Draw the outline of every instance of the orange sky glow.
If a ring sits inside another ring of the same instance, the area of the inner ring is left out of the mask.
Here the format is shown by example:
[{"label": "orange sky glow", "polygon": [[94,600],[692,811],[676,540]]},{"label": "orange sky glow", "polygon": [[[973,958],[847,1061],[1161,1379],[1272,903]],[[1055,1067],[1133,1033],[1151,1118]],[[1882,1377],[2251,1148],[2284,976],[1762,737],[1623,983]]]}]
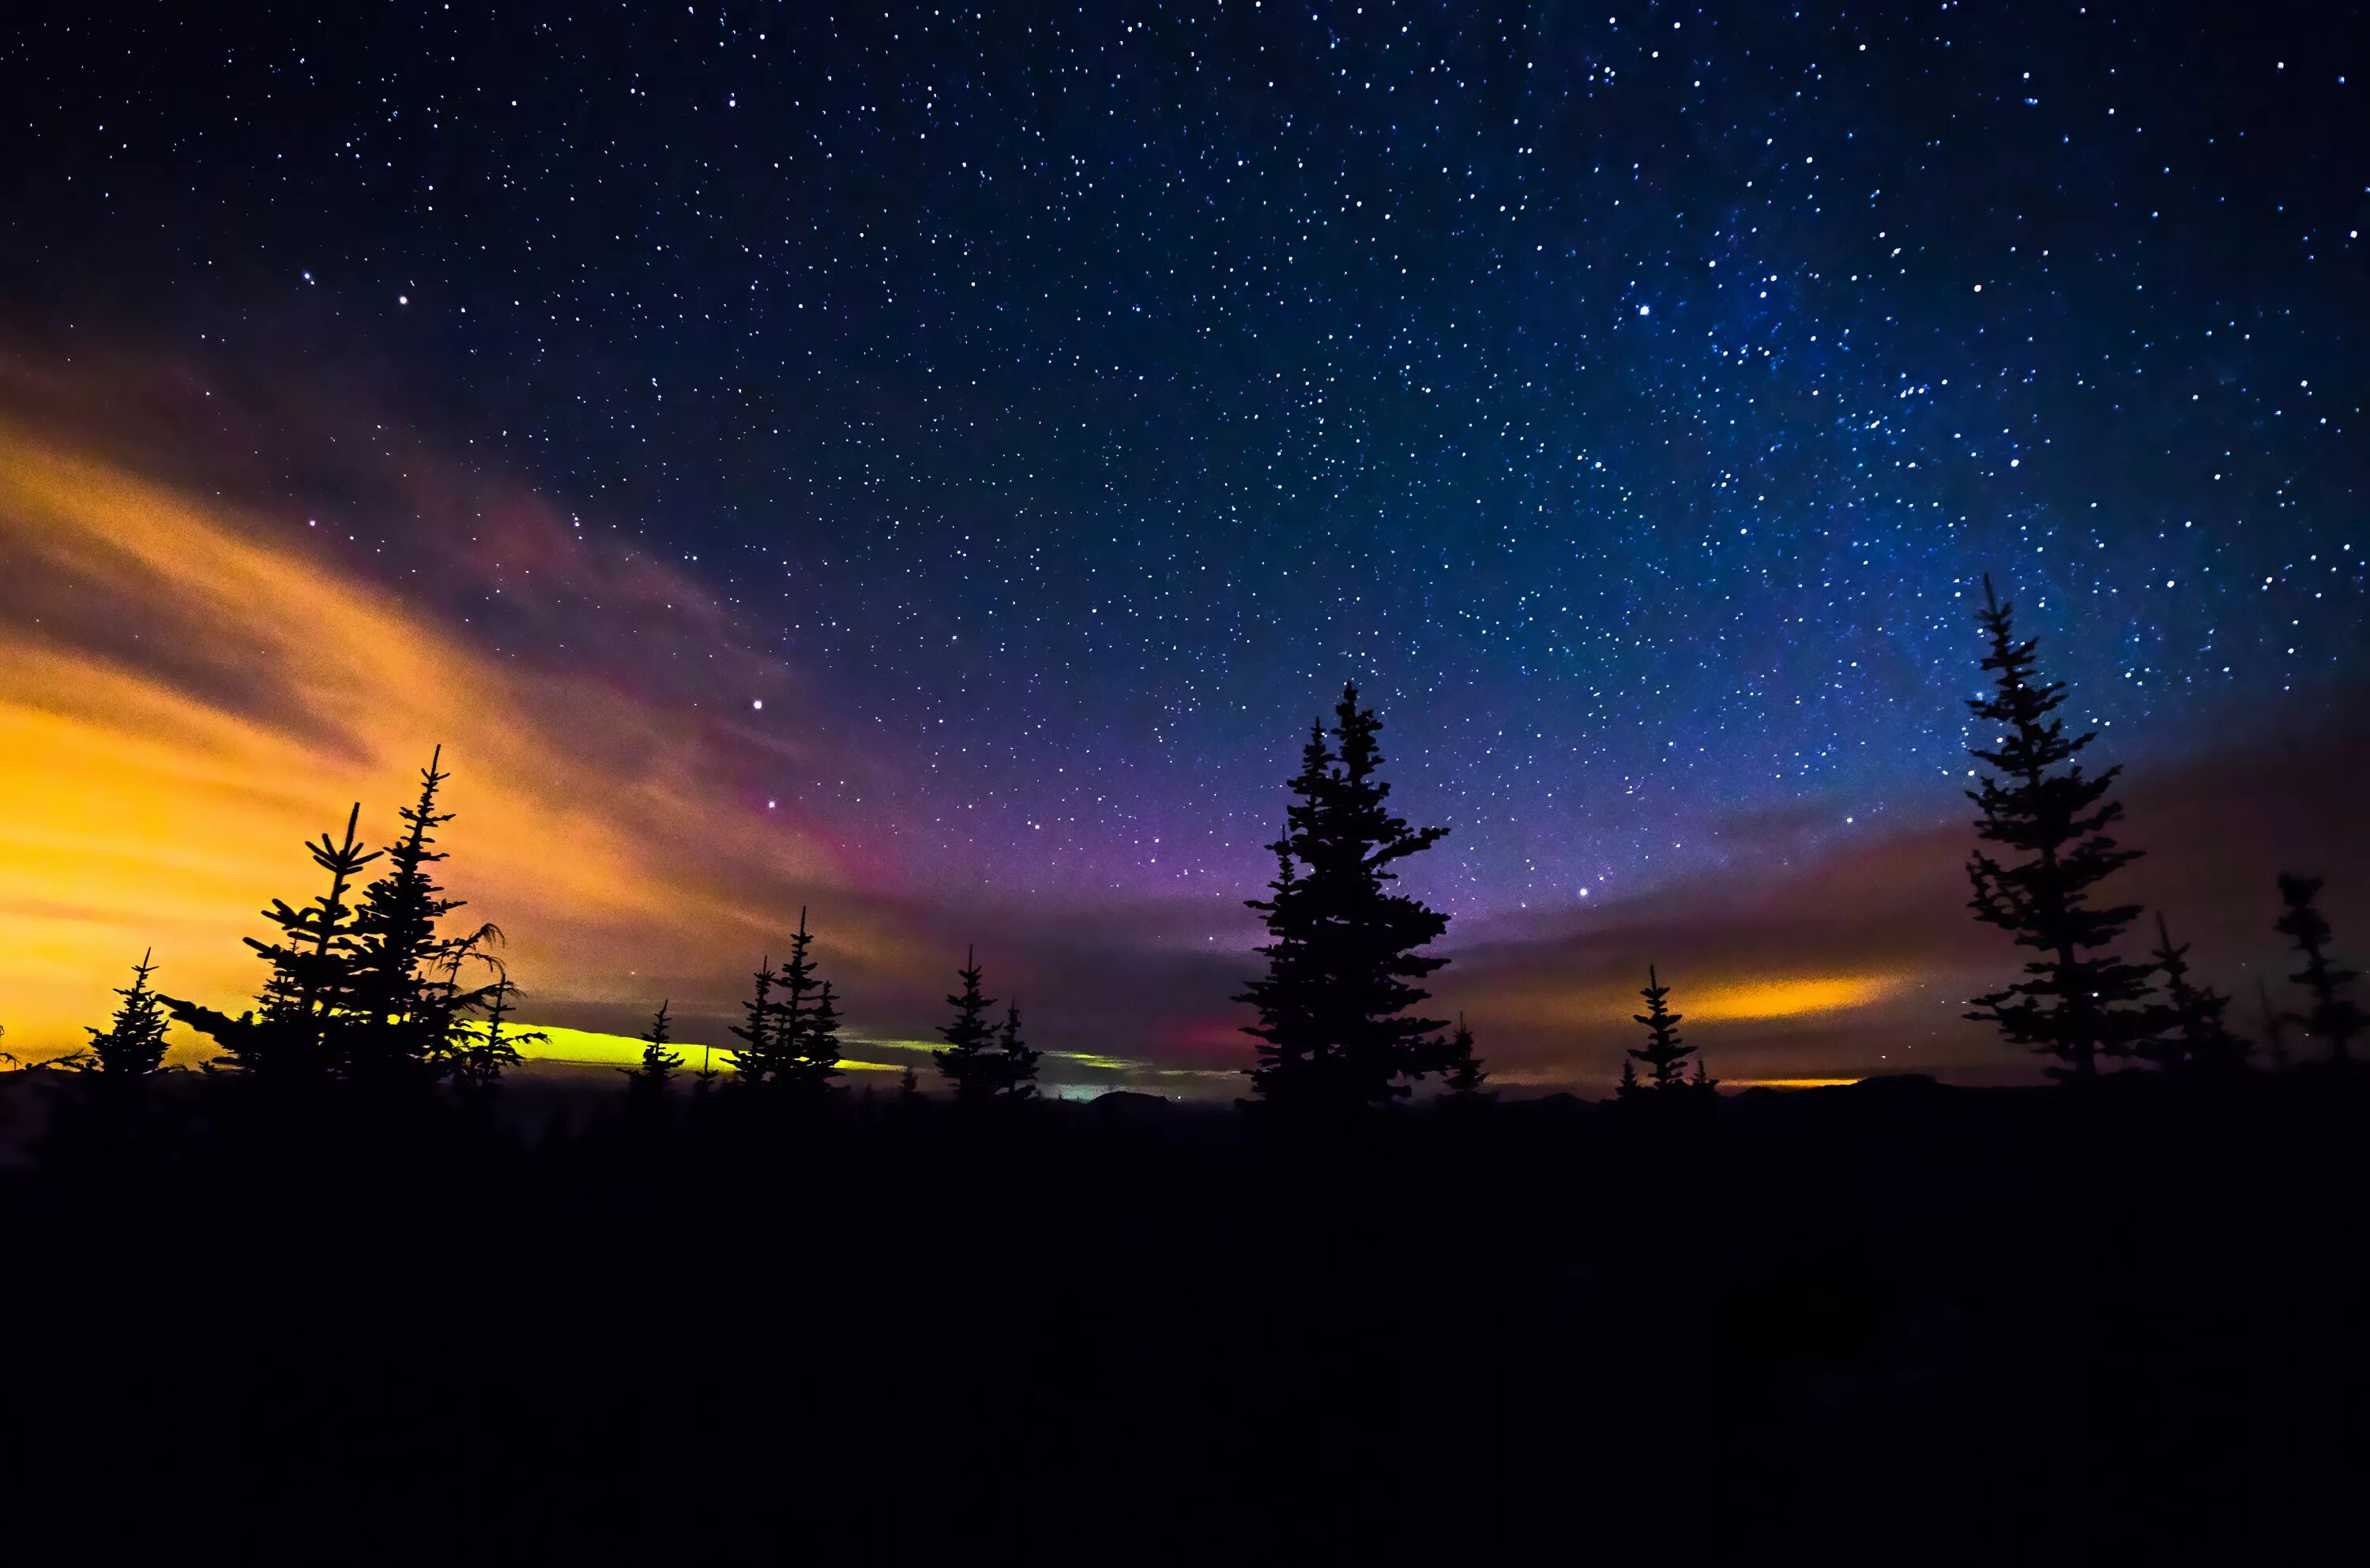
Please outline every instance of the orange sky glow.
[{"label": "orange sky glow", "polygon": [[[505,926],[520,969],[582,995],[623,985],[630,970],[693,966],[718,943],[756,954],[777,911],[753,905],[748,889],[835,881],[824,852],[719,805],[699,768],[700,737],[617,694],[500,664],[392,600],[268,544],[210,504],[0,428],[0,535],[23,614],[0,625],[0,951],[7,954],[6,1043],[21,1055],[73,1044],[132,959],[153,944],[170,989],[225,1002],[252,988],[254,960],[241,944],[267,895],[309,896],[297,847],[355,800],[384,837],[433,744],[443,744],[457,813],[453,879],[477,912]],[[844,920],[833,935],[843,951],[894,940],[882,929]],[[95,651],[85,635],[95,614],[129,635],[110,652]]]}]

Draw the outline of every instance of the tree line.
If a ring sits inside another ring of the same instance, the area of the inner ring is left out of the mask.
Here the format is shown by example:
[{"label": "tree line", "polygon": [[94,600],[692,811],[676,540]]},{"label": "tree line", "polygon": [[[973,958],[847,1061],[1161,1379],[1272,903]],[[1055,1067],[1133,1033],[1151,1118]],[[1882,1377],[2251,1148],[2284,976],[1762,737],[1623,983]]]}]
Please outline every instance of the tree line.
[{"label": "tree line", "polygon": [[[357,802],[341,834],[305,846],[328,886],[301,907],[275,899],[263,914],[275,934],[247,940],[267,969],[252,1007],[236,1017],[155,989],[153,951],[137,963],[111,1020],[63,1064],[120,1088],[162,1071],[167,1023],[184,1023],[220,1048],[201,1067],[274,1084],[340,1078],[392,1090],[441,1084],[481,1093],[546,1035],[514,1023],[520,995],[502,959],[500,927],[449,923],[462,905],[438,882],[445,773],[437,749],[390,845],[363,848]],[[2142,855],[2111,836],[2123,810],[2111,795],[2121,767],[2086,774],[2083,758],[2096,733],[2068,734],[2059,712],[2066,688],[2040,675],[2036,639],[2021,638],[1986,576],[1980,622],[1992,691],[1967,706],[1995,733],[1970,745],[1979,773],[1969,909],[2031,953],[2018,978],[1972,1000],[1966,1015],[2047,1058],[2054,1077],[2094,1080],[2106,1065],[2132,1061],[2186,1075],[2224,1075],[2248,1069],[2254,1045],[2228,1023],[2229,997],[2198,979],[2159,910],[2154,949],[2142,960],[2118,951],[2141,906],[2104,902],[2103,883]],[[1254,1009],[1255,1065],[1244,1070],[1257,1101],[1289,1112],[1340,1112],[1403,1100],[1429,1076],[1452,1104],[1491,1098],[1472,1029],[1421,1014],[1449,917],[1398,888],[1401,863],[1438,844],[1446,828],[1417,828],[1390,808],[1377,716],[1347,684],[1329,725],[1313,720],[1289,793],[1266,896],[1246,901],[1264,925],[1263,970],[1234,999]],[[781,963],[761,959],[726,1057],[731,1087],[745,1096],[811,1102],[826,1096],[842,1069],[840,996],[820,972],[804,908]],[[2318,905],[2321,878],[2282,872],[2275,928],[2294,945],[2303,1006],[2278,1007],[2260,981],[2261,1025],[2273,1065],[2284,1065],[2295,1031],[2347,1062],[2364,1019]],[[1032,1099],[1041,1053],[1027,1045],[1017,999],[996,1019],[975,950],[968,950],[933,1061],[959,1104]],[[1625,1054],[1618,1100],[1710,1099],[1718,1087],[1650,963],[1640,1046]],[[688,1075],[662,1000],[627,1077],[639,1100],[664,1094],[679,1074],[703,1093],[726,1076],[707,1060]],[[901,1091],[921,1092],[910,1066]]]}]

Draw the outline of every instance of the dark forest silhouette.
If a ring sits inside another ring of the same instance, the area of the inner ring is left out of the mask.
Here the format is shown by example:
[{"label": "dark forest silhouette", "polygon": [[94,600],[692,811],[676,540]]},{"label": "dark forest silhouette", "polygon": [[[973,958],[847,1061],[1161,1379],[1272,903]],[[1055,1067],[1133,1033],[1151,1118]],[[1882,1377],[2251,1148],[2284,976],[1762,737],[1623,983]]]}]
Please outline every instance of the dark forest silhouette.
[{"label": "dark forest silhouette", "polygon": [[[2350,1066],[2363,1018],[2315,876],[2280,874],[2275,925],[2296,954],[2290,1001],[2258,985],[2257,1052],[2160,910],[2145,960],[2117,952],[2142,911],[2105,892],[2137,852],[2113,842],[2115,768],[2088,776],[2038,653],[1986,585],[1972,910],[2024,968],[1969,1009],[2066,1082],[1976,1092],[1906,1078],[1792,1094],[1720,1090],[1653,955],[1613,1101],[1501,1097],[1470,1026],[1426,1016],[1448,918],[1397,885],[1405,864],[1443,837],[1391,810],[1377,717],[1352,686],[1303,746],[1264,898],[1247,1113],[1120,1092],[1081,1106],[1041,1097],[1020,1006],[967,949],[934,1054],[944,1096],[908,1066],[889,1094],[842,1085],[842,1002],[808,911],[757,965],[722,1062],[691,1058],[662,998],[624,1084],[513,1074],[530,1043],[497,926],[466,920],[443,888],[441,750],[383,847],[365,843],[362,808],[305,848],[320,881],[309,903],[270,902],[254,1003],[236,1016],[158,991],[149,952],[64,1074],[10,1074],[49,1107],[29,1165],[0,1171],[0,1238],[30,1289],[0,1294],[6,1343],[68,1324],[11,1385],[42,1447],[76,1463],[13,1468],[55,1494],[15,1516],[32,1561],[124,1557],[420,1561],[1141,1556],[1439,1562],[1599,1554],[1611,1561],[2347,1561],[2361,1528],[2346,1503],[2363,1450],[2364,1086]],[[1639,1457],[1680,1454],[1703,1485],[1638,1494]],[[199,1073],[163,1066],[168,1020],[213,1042]]]}]

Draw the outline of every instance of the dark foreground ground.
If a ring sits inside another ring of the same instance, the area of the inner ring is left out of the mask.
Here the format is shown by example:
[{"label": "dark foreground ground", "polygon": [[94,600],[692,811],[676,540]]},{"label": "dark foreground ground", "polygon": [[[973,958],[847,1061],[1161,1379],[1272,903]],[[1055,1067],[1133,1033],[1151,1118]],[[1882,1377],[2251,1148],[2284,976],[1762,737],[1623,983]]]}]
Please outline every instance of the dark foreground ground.
[{"label": "dark foreground ground", "polygon": [[2363,1084],[2300,1073],[2195,1093],[2153,1078],[2073,1091],[1954,1091],[1911,1080],[1727,1101],[1702,1115],[1654,1118],[1563,1101],[1392,1116],[1326,1133],[1132,1100],[981,1116],[855,1101],[800,1115],[721,1097],[634,1118],[607,1086],[520,1086],[492,1108],[268,1102],[237,1085],[181,1080],[134,1114],[58,1106],[38,1161],[0,1183],[7,1555],[19,1562],[1191,1561],[1421,1562],[2352,1562],[2366,1555]]}]

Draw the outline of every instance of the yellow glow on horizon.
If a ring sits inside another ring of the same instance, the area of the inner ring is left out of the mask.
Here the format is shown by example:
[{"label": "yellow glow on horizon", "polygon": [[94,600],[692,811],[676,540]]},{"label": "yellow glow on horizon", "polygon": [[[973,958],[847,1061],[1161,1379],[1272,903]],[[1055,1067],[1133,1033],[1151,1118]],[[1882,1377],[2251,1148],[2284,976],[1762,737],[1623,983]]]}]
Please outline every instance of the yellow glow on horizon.
[{"label": "yellow glow on horizon", "polygon": [[[584,1066],[628,1067],[639,1063],[646,1043],[634,1037],[551,1025],[520,1024],[519,1030],[547,1034],[547,1042],[531,1042],[518,1048],[525,1061]],[[699,1042],[670,1042],[669,1049],[684,1058],[682,1071],[697,1071],[705,1049],[718,1071],[730,1071],[731,1052],[738,1046],[705,1046]],[[842,1070],[895,1072],[903,1070],[897,1065],[845,1058],[838,1064]]]},{"label": "yellow glow on horizon", "polygon": [[1690,1020],[1708,1022],[1766,1020],[1846,1010],[1870,1005],[1897,994],[1907,983],[1907,977],[1895,974],[1847,974],[1844,975],[1762,977],[1713,985],[1685,995],[1674,987],[1671,1004]]}]

